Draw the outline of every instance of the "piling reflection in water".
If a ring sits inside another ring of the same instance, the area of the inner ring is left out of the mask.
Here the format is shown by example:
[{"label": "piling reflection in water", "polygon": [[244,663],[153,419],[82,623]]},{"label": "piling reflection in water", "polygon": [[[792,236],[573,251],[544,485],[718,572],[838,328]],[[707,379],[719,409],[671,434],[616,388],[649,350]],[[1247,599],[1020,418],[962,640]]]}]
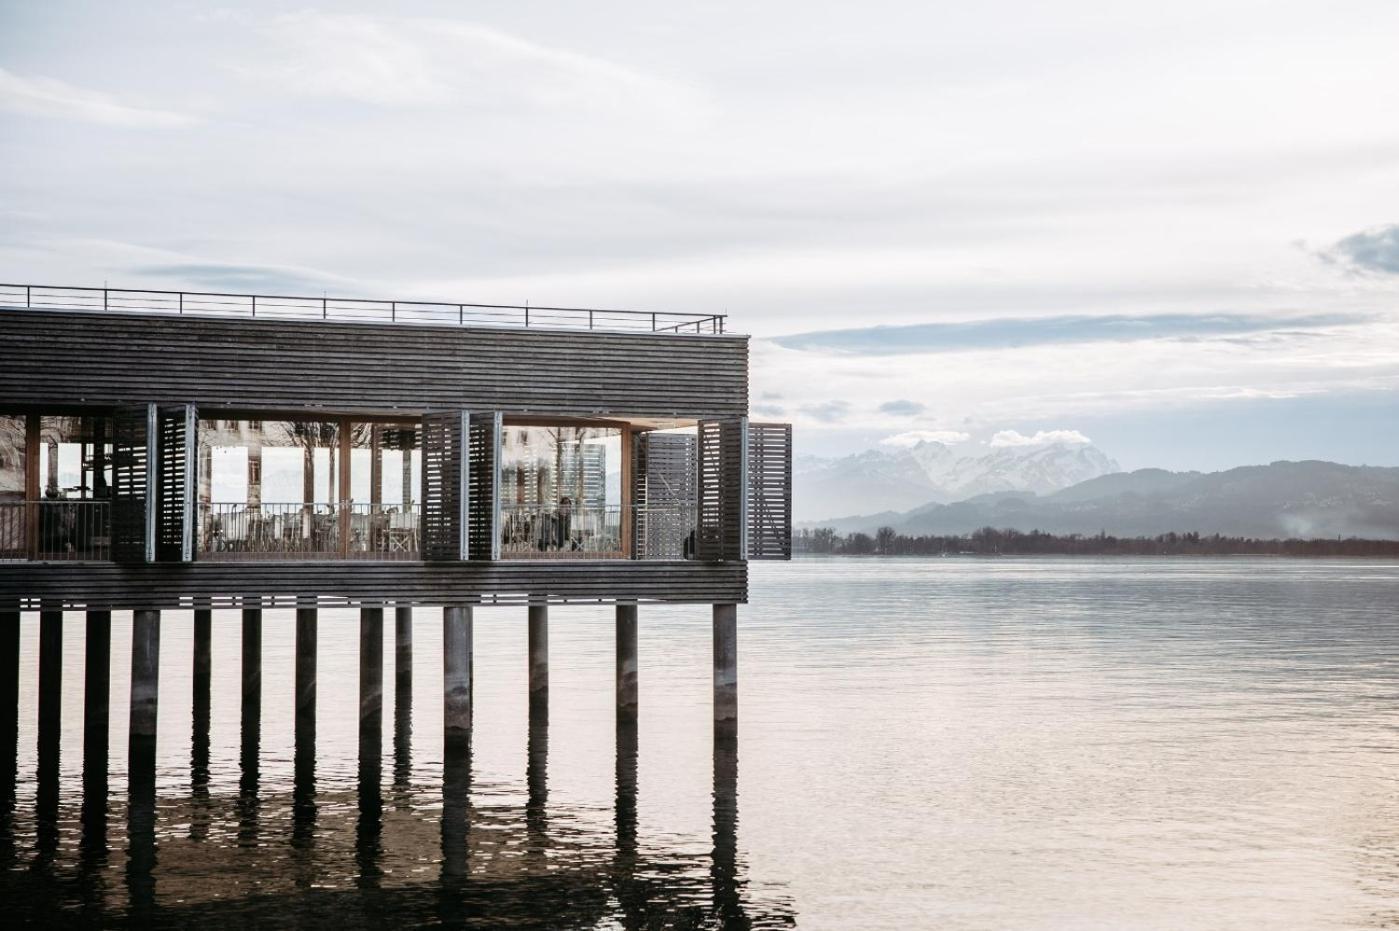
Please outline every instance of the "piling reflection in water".
[{"label": "piling reflection in water", "polygon": [[36,868],[43,868],[53,859],[58,841],[58,823],[62,653],[62,612],[45,610],[40,613],[39,677],[36,788]]},{"label": "piling reflection in water", "polygon": [[0,605],[0,869],[8,869],[15,859],[16,853],[14,836],[18,754],[19,677],[20,639],[20,613],[8,605]]},{"label": "piling reflection in water", "polygon": [[[638,737],[635,723],[624,722],[617,732],[615,799],[611,812],[552,804],[548,788],[548,714],[531,715],[526,747],[528,792],[523,805],[496,801],[519,796],[499,785],[477,785],[469,738],[446,745],[440,782],[433,767],[401,787],[406,805],[384,809],[381,753],[367,753],[359,760],[357,788],[316,788],[313,768],[292,767],[291,779],[260,786],[256,757],[258,714],[245,715],[240,780],[237,793],[179,789],[157,799],[154,757],[144,740],[133,742],[129,792],[114,798],[109,843],[126,854],[109,860],[103,847],[79,845],[77,870],[64,859],[70,846],[8,827],[7,845],[20,840],[22,868],[0,872],[0,898],[16,907],[16,922],[179,924],[198,922],[345,925],[440,923],[450,926],[517,927],[589,926],[600,922],[633,929],[675,925],[734,928],[792,926],[795,919],[789,900],[769,895],[762,903],[750,900],[738,847],[737,747],[731,739],[715,742],[712,849],[707,855],[694,853],[694,838],[649,838],[638,829]],[[53,825],[72,825],[75,813],[60,806],[50,815]],[[190,759],[191,786],[198,770],[208,762]],[[64,795],[66,806],[82,802]],[[191,830],[198,818],[206,829]]]},{"label": "piling reflection in water", "polygon": [[82,826],[82,843],[85,851],[98,856],[105,850],[109,759],[108,742],[110,676],[111,612],[91,610],[86,615],[86,651],[84,667],[84,698],[82,780],[83,787]]}]

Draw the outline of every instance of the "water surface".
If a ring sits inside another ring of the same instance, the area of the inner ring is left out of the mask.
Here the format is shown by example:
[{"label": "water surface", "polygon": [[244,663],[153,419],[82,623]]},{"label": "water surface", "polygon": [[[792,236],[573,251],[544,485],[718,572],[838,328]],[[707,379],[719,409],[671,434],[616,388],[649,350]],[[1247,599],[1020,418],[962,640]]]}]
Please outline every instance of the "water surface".
[{"label": "water surface", "polygon": [[357,758],[358,612],[321,611],[318,734],[313,781],[295,779],[292,724],[292,614],[265,612],[263,709],[254,780],[240,751],[239,614],[216,612],[208,776],[192,771],[191,616],[164,614],[155,819],[130,818],[125,777],[130,615],[113,616],[111,766],[105,832],[96,844],[81,811],[83,616],[66,617],[62,751],[56,823],[35,818],[37,618],[23,618],[18,799],[4,843],[3,901],[22,918],[100,923],[293,922],[351,927],[384,921],[527,927],[1124,928],[1388,927],[1399,923],[1398,564],[1354,561],[828,558],[752,566],[753,603],[740,609],[740,733],[736,746],[714,741],[709,718],[710,624],[706,606],[641,608],[639,729],[618,735],[612,711],[613,623],[610,608],[562,607],[551,610],[552,710],[546,727],[527,713],[524,609],[476,611],[475,734],[469,758],[442,758],[440,612],[417,612],[411,737],[393,715],[392,618],[386,619],[386,701],[382,756],[362,769]]}]

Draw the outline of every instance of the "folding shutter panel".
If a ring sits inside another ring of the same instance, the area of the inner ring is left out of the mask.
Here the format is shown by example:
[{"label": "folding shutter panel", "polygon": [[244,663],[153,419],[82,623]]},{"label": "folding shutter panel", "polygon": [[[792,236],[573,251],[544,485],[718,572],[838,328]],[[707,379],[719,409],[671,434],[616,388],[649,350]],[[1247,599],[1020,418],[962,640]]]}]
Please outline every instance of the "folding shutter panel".
[{"label": "folding shutter panel", "polygon": [[637,437],[634,500],[636,504],[636,553],[642,559],[694,558],[695,542],[697,483],[696,437],[687,434],[643,433]]},{"label": "folding shutter panel", "polygon": [[481,415],[474,415],[470,418],[468,450],[469,454],[468,481],[470,491],[469,526],[468,534],[472,559],[499,560],[500,548],[499,534],[500,516],[499,480],[502,421],[500,411]]},{"label": "folding shutter panel", "polygon": [[467,442],[469,415],[463,411],[429,413],[424,415],[421,428],[422,536],[421,546],[423,559],[429,561],[459,561],[468,558],[468,521],[469,490],[467,478]]},{"label": "folding shutter panel", "polygon": [[741,418],[736,420],[700,421],[698,427],[698,502],[697,557],[705,561],[734,561],[745,559],[747,526],[746,516],[747,419]]},{"label": "folding shutter panel", "polygon": [[158,407],[158,447],[159,453],[156,557],[163,561],[191,562],[194,555],[194,507],[196,452],[196,416],[194,405],[175,405]]},{"label": "folding shutter panel", "polygon": [[748,471],[747,542],[747,559],[786,560],[791,558],[792,433],[790,424],[749,424],[747,450]]},{"label": "folding shutter panel", "polygon": [[155,501],[158,459],[153,450],[157,436],[157,413],[154,405],[119,406],[113,413],[112,474],[112,553],[114,561],[130,563],[151,562],[155,556]]}]

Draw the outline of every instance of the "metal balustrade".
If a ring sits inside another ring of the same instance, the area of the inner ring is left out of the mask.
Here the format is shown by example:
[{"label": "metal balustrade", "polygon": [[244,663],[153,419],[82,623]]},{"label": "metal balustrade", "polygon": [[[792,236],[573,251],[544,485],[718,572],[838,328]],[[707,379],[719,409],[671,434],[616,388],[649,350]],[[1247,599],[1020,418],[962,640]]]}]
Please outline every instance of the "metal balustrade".
[{"label": "metal balustrade", "polygon": [[228,503],[212,502],[200,506],[199,558],[214,560],[315,559],[419,560],[419,507],[362,503]]},{"label": "metal balustrade", "polygon": [[[506,506],[501,509],[501,559],[590,559],[629,558],[623,547],[622,532],[623,509],[619,506]],[[694,507],[631,508],[633,520],[651,529],[653,543],[646,553],[638,553],[638,558],[661,559],[683,559],[691,557],[695,516]]]},{"label": "metal balustrade", "polygon": [[393,300],[106,288],[0,283],[0,308],[307,321],[355,322],[406,325],[417,324],[569,330],[638,332],[686,335],[724,335],[726,315],[594,308],[483,304],[447,301]]},{"label": "metal balustrade", "polygon": [[[197,559],[215,561],[300,559],[319,560],[416,561],[420,559],[420,505],[407,506],[358,503],[203,503],[199,509]],[[0,502],[0,561],[111,561],[110,501],[58,500]],[[622,543],[622,507],[504,506],[501,511],[501,559],[627,559]],[[696,513],[694,507],[633,508],[633,521],[646,527],[650,545],[640,559],[684,559],[692,557]]]},{"label": "metal balustrade", "polygon": [[47,499],[36,501],[0,501],[0,561],[110,561],[110,502],[102,500],[66,499]]},{"label": "metal balustrade", "polygon": [[621,510],[620,506],[600,507],[574,506],[502,506],[500,517],[501,559],[545,558],[549,559],[572,558],[626,558],[622,548]]}]

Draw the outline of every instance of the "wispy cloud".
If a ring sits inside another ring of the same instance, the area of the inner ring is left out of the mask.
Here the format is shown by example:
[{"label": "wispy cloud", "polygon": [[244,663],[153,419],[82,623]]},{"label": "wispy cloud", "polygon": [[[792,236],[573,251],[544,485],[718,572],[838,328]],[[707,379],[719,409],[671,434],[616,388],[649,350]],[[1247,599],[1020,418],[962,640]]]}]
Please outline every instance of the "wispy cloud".
[{"label": "wispy cloud", "polygon": [[1083,315],[1030,318],[995,318],[973,322],[935,323],[818,331],[771,338],[773,343],[788,349],[863,355],[886,355],[979,349],[1011,348],[1034,345],[1115,341],[1119,342],[1165,339],[1185,340],[1287,329],[1294,330],[1316,329],[1359,324],[1372,319],[1365,315],[1344,313],[1278,314],[1165,314],[1138,316],[1118,315],[1088,316]]},{"label": "wispy cloud", "polygon": [[0,68],[0,109],[26,114],[132,128],[154,128],[183,126],[197,121],[192,117],[171,111],[135,106],[123,103],[108,94],[79,87],[48,77],[26,77]]},{"label": "wispy cloud", "polygon": [[970,440],[970,434],[964,432],[948,430],[915,430],[904,432],[887,437],[880,441],[881,445],[897,448],[909,448],[914,447],[924,442],[940,443],[946,445],[956,445]]},{"label": "wispy cloud", "polygon": [[1038,431],[1032,435],[1026,435],[1012,429],[995,432],[988,444],[992,448],[1013,447],[1026,447],[1056,445],[1088,445],[1092,441],[1078,430],[1061,429],[1045,431]]},{"label": "wispy cloud", "polygon": [[1323,258],[1357,271],[1399,275],[1399,223],[1359,232],[1343,238],[1328,250],[1322,253]]},{"label": "wispy cloud", "polygon": [[899,399],[881,403],[878,408],[879,412],[897,416],[912,416],[922,413],[927,406],[919,402],[903,399]]},{"label": "wispy cloud", "polygon": [[820,422],[829,424],[843,421],[848,413],[850,408],[849,403],[841,400],[832,400],[805,406],[799,411]]},{"label": "wispy cloud", "polygon": [[179,262],[167,264],[133,266],[128,270],[135,275],[170,279],[174,283],[182,286],[234,291],[258,291],[266,293],[296,294],[321,291],[326,288],[345,285],[342,279],[309,270],[283,266],[222,263]]},{"label": "wispy cloud", "polygon": [[426,18],[402,18],[305,11],[277,16],[264,30],[277,52],[234,67],[244,77],[297,94],[344,99],[382,107],[409,108],[464,107],[478,109],[538,107],[625,109],[651,105],[664,109],[695,100],[694,92],[675,83],[596,57],[533,41],[474,22]]}]

